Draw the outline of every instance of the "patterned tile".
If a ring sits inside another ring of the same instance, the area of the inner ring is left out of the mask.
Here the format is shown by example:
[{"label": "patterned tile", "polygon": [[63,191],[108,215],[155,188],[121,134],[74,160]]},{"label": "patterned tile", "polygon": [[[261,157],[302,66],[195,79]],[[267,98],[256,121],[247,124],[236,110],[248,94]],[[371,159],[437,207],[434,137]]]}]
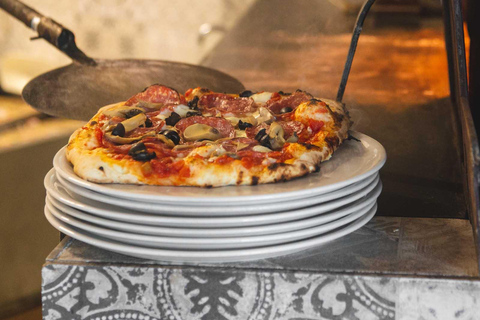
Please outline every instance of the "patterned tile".
[{"label": "patterned tile", "polygon": [[46,265],[43,270],[43,288],[42,295],[44,320],[63,319],[186,319],[208,320],[215,319],[249,319],[253,320],[274,319],[308,320],[312,319],[395,319],[395,286],[393,281],[371,277],[344,276],[281,272],[254,272],[235,270],[184,269],[162,268],[72,266]]}]

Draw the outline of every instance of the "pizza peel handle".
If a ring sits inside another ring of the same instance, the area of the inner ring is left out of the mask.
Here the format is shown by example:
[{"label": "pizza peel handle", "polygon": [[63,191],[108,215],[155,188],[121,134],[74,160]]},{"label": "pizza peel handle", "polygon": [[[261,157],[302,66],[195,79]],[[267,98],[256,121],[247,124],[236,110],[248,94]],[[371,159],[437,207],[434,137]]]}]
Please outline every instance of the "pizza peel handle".
[{"label": "pizza peel handle", "polygon": [[356,49],[359,37],[362,30],[364,21],[372,5],[374,4],[375,0],[366,0],[359,13],[355,24],[349,49],[341,80],[337,94],[336,101],[340,102],[342,101],[348,78]]},{"label": "pizza peel handle", "polygon": [[95,61],[87,56],[76,46],[74,33],[69,30],[50,18],[44,16],[35,10],[17,0],[0,0],[0,7],[13,16],[24,23],[25,25],[38,33],[38,37],[44,39],[68,56],[75,62],[86,65],[96,65]]}]

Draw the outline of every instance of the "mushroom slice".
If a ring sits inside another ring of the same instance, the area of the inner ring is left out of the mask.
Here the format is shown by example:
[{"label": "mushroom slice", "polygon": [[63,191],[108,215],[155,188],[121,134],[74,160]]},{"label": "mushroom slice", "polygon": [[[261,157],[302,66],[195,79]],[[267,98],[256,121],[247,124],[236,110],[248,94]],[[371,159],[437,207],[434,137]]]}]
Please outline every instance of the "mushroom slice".
[{"label": "mushroom slice", "polygon": [[174,148],[174,150],[179,150],[194,149],[195,147],[195,145],[176,145]]},{"label": "mushroom slice", "polygon": [[257,145],[252,148],[253,151],[267,153],[272,151],[272,150],[264,146],[260,145]]},{"label": "mushroom slice", "polygon": [[145,111],[144,109],[140,107],[130,106],[124,106],[123,104],[112,108],[110,108],[104,111],[102,111],[103,114],[109,117],[124,117],[129,118],[134,116],[140,113],[144,113]]},{"label": "mushroom slice", "polygon": [[235,137],[247,137],[245,130],[235,130]]},{"label": "mushroom slice", "polygon": [[291,136],[285,141],[290,143],[294,143],[298,142],[298,135],[296,133],[295,131],[292,136]]},{"label": "mushroom slice", "polygon": [[176,147],[175,146],[174,142],[165,136],[166,135],[161,134],[157,134],[156,133],[155,138],[163,142],[170,148]]},{"label": "mushroom slice", "polygon": [[143,108],[151,110],[157,110],[164,106],[164,104],[162,103],[155,103],[144,101],[140,101],[137,103],[137,107]]},{"label": "mushroom slice", "polygon": [[235,117],[231,116],[233,117],[225,117],[225,119],[229,121],[232,125],[232,126],[236,126],[239,123],[240,119],[241,118]]},{"label": "mushroom slice", "polygon": [[249,146],[251,144],[248,144],[240,142],[235,143],[237,144],[237,149],[235,150],[239,151]]},{"label": "mushroom slice", "polygon": [[251,124],[252,126],[256,126],[257,124],[257,119],[252,115],[247,115],[249,116],[241,117],[235,117],[233,116],[229,117],[225,117],[225,119],[229,121],[234,127],[238,126],[240,121]]},{"label": "mushroom slice", "polygon": [[218,130],[210,126],[203,124],[197,123],[187,127],[183,133],[185,140],[190,141],[205,140],[209,140],[214,141],[218,139],[222,138],[222,136]]},{"label": "mushroom slice", "polygon": [[284,135],[284,131],[282,127],[279,123],[275,122],[274,122],[270,125],[269,132],[270,144],[271,146],[274,150],[281,149],[285,143]]},{"label": "mushroom slice", "polygon": [[111,132],[106,132],[105,134],[105,138],[110,141],[119,144],[129,144],[140,140],[145,137],[155,136],[156,135],[155,131],[150,131],[140,136],[134,137],[123,137],[115,135],[114,134],[113,136]]},{"label": "mushroom slice", "polygon": [[260,124],[264,122],[268,124],[274,121],[276,119],[275,118],[271,112],[266,108],[264,107],[260,107],[253,115],[256,120],[257,124]]},{"label": "mushroom slice", "polygon": [[125,132],[129,132],[142,125],[144,125],[147,118],[147,117],[143,112],[121,122],[125,129]]}]

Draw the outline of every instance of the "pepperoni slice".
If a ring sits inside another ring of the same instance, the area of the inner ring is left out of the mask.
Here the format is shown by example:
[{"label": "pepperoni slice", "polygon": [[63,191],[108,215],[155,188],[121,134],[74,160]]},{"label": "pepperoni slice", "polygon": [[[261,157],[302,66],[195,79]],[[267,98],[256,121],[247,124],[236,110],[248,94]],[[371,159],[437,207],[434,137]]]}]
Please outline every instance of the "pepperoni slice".
[{"label": "pepperoni slice", "polygon": [[150,103],[161,104],[179,104],[182,102],[182,98],[176,90],[162,85],[155,84],[148,87],[143,91],[135,95],[128,100],[124,105],[130,106],[135,104],[141,101]]},{"label": "pepperoni slice", "polygon": [[218,130],[223,137],[235,137],[235,130],[229,121],[223,118],[211,117],[195,116],[190,117],[182,119],[174,126],[179,130],[183,133],[183,132],[187,127],[197,123],[208,125]]},{"label": "pepperoni slice", "polygon": [[132,144],[117,145],[112,142],[111,142],[103,136],[102,143],[103,147],[111,150],[115,153],[120,154],[128,154],[128,153],[132,146]]},{"label": "pepperoni slice", "polygon": [[267,108],[275,114],[280,114],[282,109],[287,107],[295,110],[297,106],[304,102],[311,100],[313,97],[309,94],[301,90],[297,90],[297,91],[290,95],[285,96],[281,96],[281,98],[272,95],[271,99],[267,101],[265,107]]},{"label": "pepperoni slice", "polygon": [[265,129],[268,131],[268,128],[271,126],[265,123],[263,123],[254,127],[246,128],[245,131],[248,138],[254,139],[257,134],[260,130]]},{"label": "pepperoni slice", "polygon": [[303,134],[305,127],[301,122],[295,121],[287,121],[289,122],[280,121],[279,123],[282,127],[284,129],[285,135],[285,139],[287,139],[295,133],[299,136]]},{"label": "pepperoni slice", "polygon": [[222,113],[242,114],[256,111],[256,106],[252,98],[246,97],[237,97],[226,94],[214,93],[212,94],[208,94],[200,97],[198,103],[199,108],[203,110],[214,109],[219,111]]}]

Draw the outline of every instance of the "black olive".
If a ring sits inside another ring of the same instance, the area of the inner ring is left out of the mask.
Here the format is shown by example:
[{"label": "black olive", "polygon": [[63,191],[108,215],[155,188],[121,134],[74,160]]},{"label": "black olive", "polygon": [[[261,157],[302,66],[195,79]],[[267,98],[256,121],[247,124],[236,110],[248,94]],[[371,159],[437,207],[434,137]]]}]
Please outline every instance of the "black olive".
[{"label": "black olive", "polygon": [[260,141],[260,139],[264,137],[264,136],[268,134],[266,134],[266,129],[262,129],[256,134],[255,139],[255,140]]},{"label": "black olive", "polygon": [[239,120],[238,125],[239,129],[244,130],[247,128],[253,127],[254,126],[250,123],[241,121],[242,120]]},{"label": "black olive", "polygon": [[165,130],[160,133],[162,134],[169,139],[176,145],[178,145],[180,142],[180,137],[178,133],[176,131],[172,130]]},{"label": "black olive", "polygon": [[124,125],[122,123],[118,123],[114,129],[112,131],[112,135],[117,136],[124,137],[126,133],[126,131]]},{"label": "black olive", "polygon": [[201,112],[197,111],[189,111],[186,113],[186,117],[199,116],[201,115]]},{"label": "black olive", "polygon": [[282,114],[291,112],[294,110],[290,107],[285,107],[281,109],[280,112]]},{"label": "black olive", "polygon": [[149,153],[146,148],[145,144],[142,142],[140,142],[131,147],[128,153],[134,160],[143,161],[147,161],[152,159],[156,157],[156,156],[155,152],[153,152]]},{"label": "black olive", "polygon": [[255,93],[251,92],[253,91],[247,90],[239,94],[240,97],[249,97]]},{"label": "black olive", "polygon": [[281,95],[291,95],[291,93],[284,93],[283,91],[279,91],[277,92]]},{"label": "black olive", "polygon": [[145,144],[143,142],[139,142],[132,146],[128,153],[130,155],[131,155],[142,152],[146,152],[147,150]]},{"label": "black olive", "polygon": [[147,117],[145,121],[145,127],[152,127],[153,125],[152,121]]},{"label": "black olive", "polygon": [[140,109],[132,109],[128,110],[125,114],[126,118],[130,118],[135,116],[141,113],[142,113],[144,112]]},{"label": "black olive", "polygon": [[266,132],[266,129],[262,129],[256,134],[255,138],[261,145],[271,149],[273,149],[270,142],[270,138]]},{"label": "black olive", "polygon": [[175,112],[172,112],[170,116],[165,120],[167,125],[172,126],[174,126],[181,118],[181,116]]},{"label": "black olive", "polygon": [[138,153],[132,156],[133,159],[139,161],[147,161],[155,158],[156,157],[156,153],[154,152],[149,153],[147,152],[141,152],[143,153]]},{"label": "black olive", "polygon": [[199,99],[198,96],[195,96],[193,99],[188,102],[188,106],[190,109],[197,110],[198,108],[198,103]]},{"label": "black olive", "polygon": [[271,149],[273,149],[271,145],[270,138],[266,133],[259,141],[259,142],[261,145]]}]

